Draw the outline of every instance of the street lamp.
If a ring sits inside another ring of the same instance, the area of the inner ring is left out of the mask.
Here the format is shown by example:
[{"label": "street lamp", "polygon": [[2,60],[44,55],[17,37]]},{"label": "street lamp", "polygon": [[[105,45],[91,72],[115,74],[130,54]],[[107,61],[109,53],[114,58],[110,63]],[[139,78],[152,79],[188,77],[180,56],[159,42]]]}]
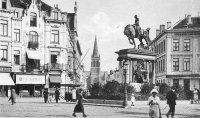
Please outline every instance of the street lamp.
[{"label": "street lamp", "polygon": [[124,99],[123,104],[124,108],[127,108],[128,105],[127,100],[127,78],[126,77],[128,65],[126,59],[123,63],[123,67],[124,81]]}]

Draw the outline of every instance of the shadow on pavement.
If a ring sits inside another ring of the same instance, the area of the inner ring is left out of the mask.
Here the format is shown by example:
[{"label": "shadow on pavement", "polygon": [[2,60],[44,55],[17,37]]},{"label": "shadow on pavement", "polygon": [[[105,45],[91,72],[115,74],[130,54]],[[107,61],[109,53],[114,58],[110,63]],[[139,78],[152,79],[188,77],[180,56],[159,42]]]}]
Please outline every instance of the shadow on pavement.
[{"label": "shadow on pavement", "polygon": [[116,113],[125,114],[129,114],[142,115],[146,115],[144,116],[148,115],[148,113],[144,113],[131,111],[132,112],[128,111],[121,111]]}]

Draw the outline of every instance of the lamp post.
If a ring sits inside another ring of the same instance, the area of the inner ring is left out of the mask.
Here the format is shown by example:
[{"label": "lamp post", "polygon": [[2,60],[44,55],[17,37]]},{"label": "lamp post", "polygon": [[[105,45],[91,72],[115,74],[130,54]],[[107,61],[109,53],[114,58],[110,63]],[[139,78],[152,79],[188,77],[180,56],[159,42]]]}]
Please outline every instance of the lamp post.
[{"label": "lamp post", "polygon": [[126,59],[124,63],[123,62],[123,67],[124,81],[124,99],[123,104],[124,108],[127,108],[128,107],[127,98],[127,77],[126,79],[127,69],[128,65]]}]

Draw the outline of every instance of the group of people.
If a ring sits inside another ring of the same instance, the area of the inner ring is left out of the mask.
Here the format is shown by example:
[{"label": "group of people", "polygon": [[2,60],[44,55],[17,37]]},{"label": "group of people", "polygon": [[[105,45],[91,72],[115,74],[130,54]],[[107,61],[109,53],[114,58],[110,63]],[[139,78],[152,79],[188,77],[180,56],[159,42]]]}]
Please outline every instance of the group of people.
[{"label": "group of people", "polygon": [[[149,113],[150,118],[161,118],[160,100],[161,99],[157,96],[158,92],[156,89],[153,89],[151,92],[152,96],[149,97],[147,105],[148,104],[150,106]],[[169,110],[166,115],[167,117],[168,118],[169,118],[169,115],[171,115],[171,118],[174,118],[175,109],[176,101],[177,97],[175,92],[175,88],[172,87],[170,91],[169,90],[166,96],[167,101],[167,105],[168,104],[170,109]]]},{"label": "group of people", "polygon": [[[53,96],[54,95],[49,94],[48,90],[46,88],[43,93],[44,98],[44,102],[47,103],[48,102],[52,102]],[[55,93],[55,99],[57,104],[58,102],[59,99],[60,101],[60,93],[58,89],[59,88],[56,88]]]}]

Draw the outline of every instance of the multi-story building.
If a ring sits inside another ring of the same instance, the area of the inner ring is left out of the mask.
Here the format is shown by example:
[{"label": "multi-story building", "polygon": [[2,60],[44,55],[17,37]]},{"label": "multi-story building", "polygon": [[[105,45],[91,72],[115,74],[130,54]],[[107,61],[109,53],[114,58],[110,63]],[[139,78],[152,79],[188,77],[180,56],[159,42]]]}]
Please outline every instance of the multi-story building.
[{"label": "multi-story building", "polygon": [[[63,12],[58,8],[58,4],[52,7],[43,2],[39,0],[0,0],[0,22],[1,27],[0,42],[0,71],[1,71],[0,75],[4,76],[5,81],[14,80],[16,92],[18,93],[22,90],[28,90],[30,95],[34,95],[35,91],[39,91],[41,95],[43,88],[49,88],[49,92],[54,92],[55,87],[61,88],[62,95],[66,89],[65,87],[72,84],[73,85],[76,80],[70,78],[68,73],[73,66],[72,61],[74,60],[80,62],[81,52],[80,46],[78,42],[77,35],[77,31],[72,30],[71,27],[75,28],[77,27],[76,22],[76,13],[72,13]],[[10,86],[1,86],[1,90],[7,92]],[[71,47],[75,47],[78,56],[72,56],[75,52],[73,49],[71,53]],[[71,20],[70,14],[75,14]],[[77,70],[81,70],[79,69],[82,68],[77,66]],[[73,32],[75,32],[76,36],[74,37]],[[79,74],[81,72],[77,71],[75,72]],[[77,9],[75,5],[75,12]],[[14,85],[11,82],[10,85]],[[71,43],[74,41],[76,43]]]},{"label": "multi-story building", "polygon": [[200,88],[200,17],[191,17],[191,15],[189,15],[183,19],[179,21],[174,25],[172,27],[171,22],[167,22],[167,27],[165,30],[165,25],[160,25],[160,29],[156,31],[156,38],[152,41],[150,45],[153,51],[157,54],[156,59],[155,67],[156,69],[156,82],[159,83],[166,83],[170,85],[170,86],[177,85],[181,85],[187,90],[194,90],[194,88]]}]

